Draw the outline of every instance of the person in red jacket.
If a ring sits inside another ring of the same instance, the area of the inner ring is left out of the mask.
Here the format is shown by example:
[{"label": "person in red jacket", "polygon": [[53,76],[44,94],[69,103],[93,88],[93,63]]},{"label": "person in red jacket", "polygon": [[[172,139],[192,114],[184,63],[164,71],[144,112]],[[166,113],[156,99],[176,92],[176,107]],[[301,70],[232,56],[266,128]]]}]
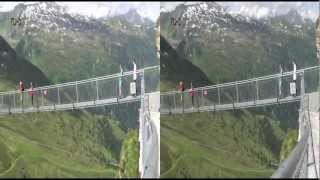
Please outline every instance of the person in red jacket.
[{"label": "person in red jacket", "polygon": [[208,90],[206,89],[203,90],[203,95],[206,96],[208,95]]},{"label": "person in red jacket", "polygon": [[194,107],[194,97],[195,93],[192,82],[190,84],[190,88],[189,93],[192,99],[192,107]]},{"label": "person in red jacket", "polygon": [[33,98],[35,94],[32,82],[30,83],[29,94],[31,98],[32,105],[33,107]]}]

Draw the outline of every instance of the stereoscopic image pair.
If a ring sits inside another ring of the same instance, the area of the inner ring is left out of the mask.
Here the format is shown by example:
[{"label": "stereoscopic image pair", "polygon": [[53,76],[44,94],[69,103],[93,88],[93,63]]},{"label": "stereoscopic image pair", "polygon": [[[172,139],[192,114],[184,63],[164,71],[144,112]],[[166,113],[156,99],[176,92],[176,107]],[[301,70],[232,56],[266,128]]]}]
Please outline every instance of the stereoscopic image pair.
[{"label": "stereoscopic image pair", "polygon": [[211,2],[111,2],[106,1],[94,2],[15,2],[0,2],[0,178],[319,178],[320,70],[320,36],[319,1],[302,2],[225,2],[221,1]]}]

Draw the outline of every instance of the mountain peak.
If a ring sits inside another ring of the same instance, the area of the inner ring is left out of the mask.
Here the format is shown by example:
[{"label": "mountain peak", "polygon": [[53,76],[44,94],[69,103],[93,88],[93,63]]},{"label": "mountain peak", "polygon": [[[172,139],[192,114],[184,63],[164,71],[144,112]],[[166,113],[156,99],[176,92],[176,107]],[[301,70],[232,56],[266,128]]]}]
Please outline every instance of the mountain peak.
[{"label": "mountain peak", "polygon": [[291,9],[287,12],[289,13],[284,14],[282,17],[287,21],[292,24],[303,24],[303,22],[304,22],[302,17],[299,12],[295,9]]},{"label": "mountain peak", "polygon": [[148,26],[152,24],[152,21],[150,19],[146,18],[141,15],[140,14],[137,10],[132,8],[133,9],[131,9],[127,12],[124,14],[118,15],[113,17],[117,18],[117,17],[130,23],[131,24],[139,25],[143,25]]},{"label": "mountain peak", "polygon": [[[185,4],[178,6],[175,10],[171,12],[171,17],[175,17],[179,23],[178,22],[179,31],[182,30],[184,36],[190,36],[198,37],[202,35],[200,34],[206,33],[215,32],[223,34],[226,28],[231,27],[236,31],[246,30],[250,30],[252,26],[256,26],[256,22],[251,20],[250,18],[246,18],[240,15],[234,16],[228,14],[226,10],[220,5],[214,2],[200,2],[202,3],[190,4]],[[242,25],[244,23],[247,25]]]},{"label": "mountain peak", "polygon": [[128,22],[129,21],[131,23],[142,24],[147,20],[141,16],[137,11],[136,9],[131,9],[125,14],[124,15]]},{"label": "mountain peak", "polygon": [[301,17],[297,10],[295,9],[290,9],[287,14],[287,16],[291,16],[293,18],[297,18]]},{"label": "mountain peak", "polygon": [[129,10],[126,14],[127,16],[140,17],[140,16],[136,9],[133,8]]},{"label": "mountain peak", "polygon": [[21,3],[16,6],[15,7],[13,11],[15,13],[20,14],[18,15],[23,15],[30,18],[37,14],[54,15],[60,14],[64,14],[66,10],[65,7],[63,7],[54,2],[36,2],[38,3],[27,4],[23,4]]}]

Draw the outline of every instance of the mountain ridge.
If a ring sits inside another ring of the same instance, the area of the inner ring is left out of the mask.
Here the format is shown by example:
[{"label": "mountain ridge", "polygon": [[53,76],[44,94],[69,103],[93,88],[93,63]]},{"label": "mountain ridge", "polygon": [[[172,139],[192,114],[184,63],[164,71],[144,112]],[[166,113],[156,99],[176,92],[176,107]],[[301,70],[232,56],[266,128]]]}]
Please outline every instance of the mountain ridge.
[{"label": "mountain ridge", "polygon": [[[0,34],[8,41],[10,45],[16,49],[19,56],[26,58],[44,72],[47,77],[54,83],[78,80],[83,79],[117,73],[119,72],[119,63],[123,66],[124,70],[128,70],[132,69],[132,61],[135,57],[138,68],[155,65],[159,63],[156,58],[155,41],[155,23],[147,20],[142,22],[144,24],[139,26],[134,23],[126,20],[127,14],[106,19],[100,19],[90,18],[80,15],[72,15],[67,13],[63,10],[59,10],[60,6],[54,3],[52,7],[39,4],[27,5],[19,4],[14,10],[4,13],[0,13]],[[21,17],[22,19],[22,25],[12,25],[10,21],[10,17]],[[30,11],[36,9],[38,11]],[[22,18],[26,15],[26,19]]]},{"label": "mountain ridge", "polygon": [[[280,64],[285,71],[292,70],[292,61],[296,62],[298,68],[302,68],[316,65],[316,55],[315,44],[313,39],[315,32],[314,28],[315,24],[311,21],[299,21],[299,18],[293,22],[289,15],[284,15],[257,20],[239,15],[232,15],[225,11],[215,7],[208,9],[207,3],[201,3],[190,6],[180,5],[174,10],[170,12],[161,12],[161,16],[160,20],[161,26],[161,33],[176,50],[178,54],[202,69],[213,83],[221,83],[230,81],[241,80],[271,74],[278,73]],[[177,20],[177,24],[172,24],[173,17]],[[298,15],[294,9],[290,13]]]}]

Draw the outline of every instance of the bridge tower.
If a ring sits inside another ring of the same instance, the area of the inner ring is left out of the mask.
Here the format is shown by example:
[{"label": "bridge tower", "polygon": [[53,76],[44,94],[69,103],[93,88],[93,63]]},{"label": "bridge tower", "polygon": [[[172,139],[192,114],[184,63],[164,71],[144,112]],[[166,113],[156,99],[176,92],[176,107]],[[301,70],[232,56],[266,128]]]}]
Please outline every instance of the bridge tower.
[{"label": "bridge tower", "polygon": [[[302,116],[305,110],[304,107],[304,101],[305,89],[304,78],[304,74],[302,71],[300,75],[301,75],[300,88],[301,89],[300,92],[300,103],[299,116]],[[300,141],[301,137],[303,135],[304,125],[305,127],[305,122],[302,122],[304,118],[299,118],[299,127],[298,138],[298,142]]]},{"label": "bridge tower", "polygon": [[144,133],[144,128],[143,126],[145,118],[144,105],[144,72],[143,70],[140,76],[141,78],[141,86],[140,101],[139,118],[139,154],[139,173],[140,177],[143,177],[144,175],[145,164],[144,163],[144,143],[143,139]]},{"label": "bridge tower", "polygon": [[159,152],[160,146],[160,120],[160,114],[159,110],[160,104],[160,94],[155,93],[155,94],[151,93],[145,94],[145,73],[144,69],[141,73],[141,104],[139,112],[140,112],[139,116],[139,142],[140,146],[139,167],[139,173],[141,178],[155,178],[153,177],[160,178],[160,150]]}]

